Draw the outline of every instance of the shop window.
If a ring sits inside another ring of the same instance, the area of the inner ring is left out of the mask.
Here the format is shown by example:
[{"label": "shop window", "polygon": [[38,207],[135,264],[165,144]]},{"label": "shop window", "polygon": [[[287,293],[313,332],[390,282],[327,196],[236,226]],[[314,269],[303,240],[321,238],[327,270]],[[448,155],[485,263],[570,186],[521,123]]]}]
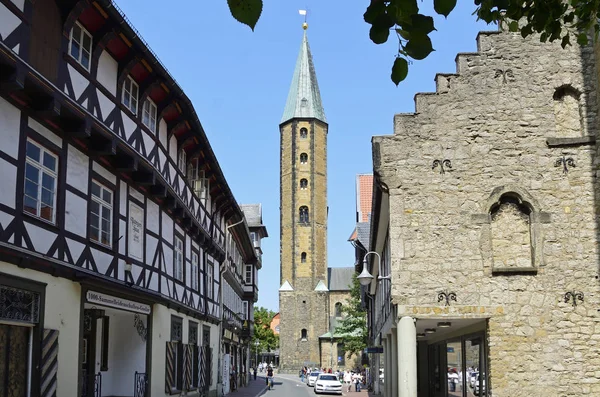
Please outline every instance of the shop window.
[{"label": "shop window", "polygon": [[107,188],[96,181],[91,181],[91,188],[90,215],[89,226],[90,224],[90,239],[106,246],[112,246],[112,231],[113,191]]},{"label": "shop window", "polygon": [[122,101],[123,105],[131,111],[135,115],[137,115],[137,111],[138,99],[139,88],[137,84],[131,76],[127,76],[123,84],[122,97]]},{"label": "shop window", "polygon": [[300,131],[300,137],[301,139],[305,139],[307,138],[307,134],[308,132],[306,128],[301,128]]},{"label": "shop window", "polygon": [[183,325],[182,318],[175,316],[171,316],[171,340],[167,342],[166,357],[167,369],[165,375],[165,391],[169,394],[183,390],[183,354],[182,331]]},{"label": "shop window", "polygon": [[301,332],[301,340],[303,341],[307,341],[307,329],[302,329]]},{"label": "shop window", "polygon": [[198,388],[199,380],[199,371],[200,365],[199,358],[198,335],[198,323],[189,320],[188,325],[188,351],[190,356],[188,361],[190,367],[188,372],[189,374],[191,370],[191,378],[188,385],[187,389],[193,390]]},{"label": "shop window", "polygon": [[70,34],[69,53],[73,59],[83,66],[86,70],[90,70],[90,63],[92,48],[92,36],[79,22],[75,22]]},{"label": "shop window", "polygon": [[34,141],[28,139],[26,146],[25,180],[24,187],[24,211],[51,223],[55,223],[56,213],[57,180],[58,164],[58,157],[53,153]]},{"label": "shop window", "polygon": [[303,164],[307,164],[308,160],[308,155],[305,153],[301,153],[300,156],[300,163]]},{"label": "shop window", "polygon": [[303,206],[299,208],[299,222],[302,223],[308,223],[309,221],[309,210],[307,206]]},{"label": "shop window", "polygon": [[338,302],[336,303],[335,304],[335,317],[337,318],[341,318],[342,316],[342,303]]}]

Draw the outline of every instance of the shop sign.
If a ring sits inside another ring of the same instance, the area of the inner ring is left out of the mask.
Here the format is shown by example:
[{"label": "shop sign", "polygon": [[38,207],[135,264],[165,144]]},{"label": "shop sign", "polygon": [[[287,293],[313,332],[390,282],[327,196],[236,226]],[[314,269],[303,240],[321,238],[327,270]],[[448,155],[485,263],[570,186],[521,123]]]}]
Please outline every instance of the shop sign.
[{"label": "shop sign", "polygon": [[383,347],[381,346],[376,346],[372,347],[367,347],[364,352],[368,354],[373,353],[383,353]]},{"label": "shop sign", "polygon": [[150,306],[145,304],[140,303],[125,299],[116,297],[109,295],[92,291],[88,291],[86,297],[88,302],[92,303],[96,303],[101,305],[125,310],[139,313],[147,315],[150,314],[151,310]]},{"label": "shop sign", "polygon": [[129,256],[143,261],[143,242],[144,220],[144,210],[132,202],[129,202],[129,228],[128,251]]}]

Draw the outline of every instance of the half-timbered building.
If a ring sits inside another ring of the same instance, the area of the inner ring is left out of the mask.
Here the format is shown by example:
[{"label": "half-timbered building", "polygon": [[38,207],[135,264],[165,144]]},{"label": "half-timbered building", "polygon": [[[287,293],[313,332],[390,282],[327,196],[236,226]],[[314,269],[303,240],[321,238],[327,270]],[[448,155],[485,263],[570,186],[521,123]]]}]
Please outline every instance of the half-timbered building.
[{"label": "half-timbered building", "polygon": [[[229,290],[237,291],[239,307],[225,306],[232,314],[242,312],[244,264],[257,264],[257,256],[242,212],[229,188],[190,100],[118,7],[111,0],[0,0],[0,396],[117,396],[216,395],[218,352],[222,337],[219,325],[224,317],[219,299]],[[227,275],[226,292],[220,276]]]}]

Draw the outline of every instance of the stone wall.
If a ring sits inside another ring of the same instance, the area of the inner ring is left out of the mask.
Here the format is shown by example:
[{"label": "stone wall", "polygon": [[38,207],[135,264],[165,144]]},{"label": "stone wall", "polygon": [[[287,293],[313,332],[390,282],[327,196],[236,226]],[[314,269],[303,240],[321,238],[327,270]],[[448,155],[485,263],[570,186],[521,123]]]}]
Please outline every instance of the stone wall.
[{"label": "stone wall", "polygon": [[[294,291],[280,292],[280,365],[283,370],[297,371],[304,362],[320,363],[320,350],[318,337],[329,330],[329,310],[327,293],[314,291],[320,280],[327,286],[327,255],[326,250],[327,228],[327,176],[326,163],[327,125],[314,120],[293,120],[281,126],[281,250],[281,283],[287,280],[291,285]],[[299,223],[299,210],[301,206],[307,206],[309,213],[309,223]],[[304,341],[301,337],[302,328],[307,330],[307,337]],[[307,154],[308,159],[305,163],[299,159],[303,153]],[[307,186],[303,187],[299,182],[303,179],[307,180]],[[306,129],[306,137],[301,137],[302,129]],[[303,262],[303,253],[307,254]]]},{"label": "stone wall", "polygon": [[[522,39],[519,34],[491,32],[478,34],[478,52],[457,55],[457,73],[436,75],[437,92],[415,95],[416,113],[395,115],[393,136],[373,137],[374,172],[390,190],[390,240],[392,256],[393,302],[398,305],[399,316],[408,315],[420,318],[488,318],[489,386],[495,397],[600,395],[600,303],[597,211],[599,190],[596,182],[597,160],[593,139],[597,134],[597,74],[593,49],[574,46],[561,49],[559,44],[541,44],[538,38]],[[448,307],[437,302],[437,292],[445,290],[455,291],[457,300]],[[565,302],[565,292],[583,291],[584,302]],[[559,91],[567,87],[570,96],[566,101]],[[571,158],[575,166],[558,162]]]}]

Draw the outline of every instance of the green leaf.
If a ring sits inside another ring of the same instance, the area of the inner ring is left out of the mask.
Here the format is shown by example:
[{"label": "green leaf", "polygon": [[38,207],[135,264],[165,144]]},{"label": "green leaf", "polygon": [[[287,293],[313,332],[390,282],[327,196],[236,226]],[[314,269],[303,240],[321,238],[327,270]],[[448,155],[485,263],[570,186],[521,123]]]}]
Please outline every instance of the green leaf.
[{"label": "green leaf", "polygon": [[509,25],[509,31],[512,32],[517,32],[518,30],[518,22],[516,21],[511,21]]},{"label": "green leaf", "polygon": [[437,13],[447,17],[455,7],[456,6],[457,0],[434,0],[434,9]]},{"label": "green leaf", "polygon": [[432,44],[430,38],[426,35],[416,35],[411,38],[406,45],[404,49],[410,57],[417,60],[421,60],[425,58],[433,51]]},{"label": "green leaf", "polygon": [[400,29],[396,29],[396,31],[402,38],[406,40],[410,40],[410,32],[409,32],[405,30]]},{"label": "green leaf", "polygon": [[376,44],[382,44],[386,42],[389,36],[389,32],[390,32],[388,28],[382,28],[376,25],[372,25],[369,34],[370,39]]},{"label": "green leaf", "polygon": [[386,12],[386,8],[384,1],[374,1],[372,0],[370,5],[367,8],[363,16],[365,22],[371,24],[375,23],[376,18],[381,14]]},{"label": "green leaf", "polygon": [[388,13],[390,13],[394,20],[396,24],[403,26],[411,24],[411,17],[418,13],[418,9],[417,0],[391,0],[388,9]]},{"label": "green leaf", "polygon": [[406,59],[401,57],[397,57],[394,62],[392,69],[391,78],[393,82],[394,82],[396,86],[407,77],[408,71],[408,63]]},{"label": "green leaf", "polygon": [[263,7],[263,0],[227,0],[228,5],[231,13],[234,18],[241,23],[247,25],[253,30],[261,15]]},{"label": "green leaf", "polygon": [[413,14],[411,17],[411,27],[410,31],[418,33],[427,34],[435,30],[433,17],[420,14]]}]

